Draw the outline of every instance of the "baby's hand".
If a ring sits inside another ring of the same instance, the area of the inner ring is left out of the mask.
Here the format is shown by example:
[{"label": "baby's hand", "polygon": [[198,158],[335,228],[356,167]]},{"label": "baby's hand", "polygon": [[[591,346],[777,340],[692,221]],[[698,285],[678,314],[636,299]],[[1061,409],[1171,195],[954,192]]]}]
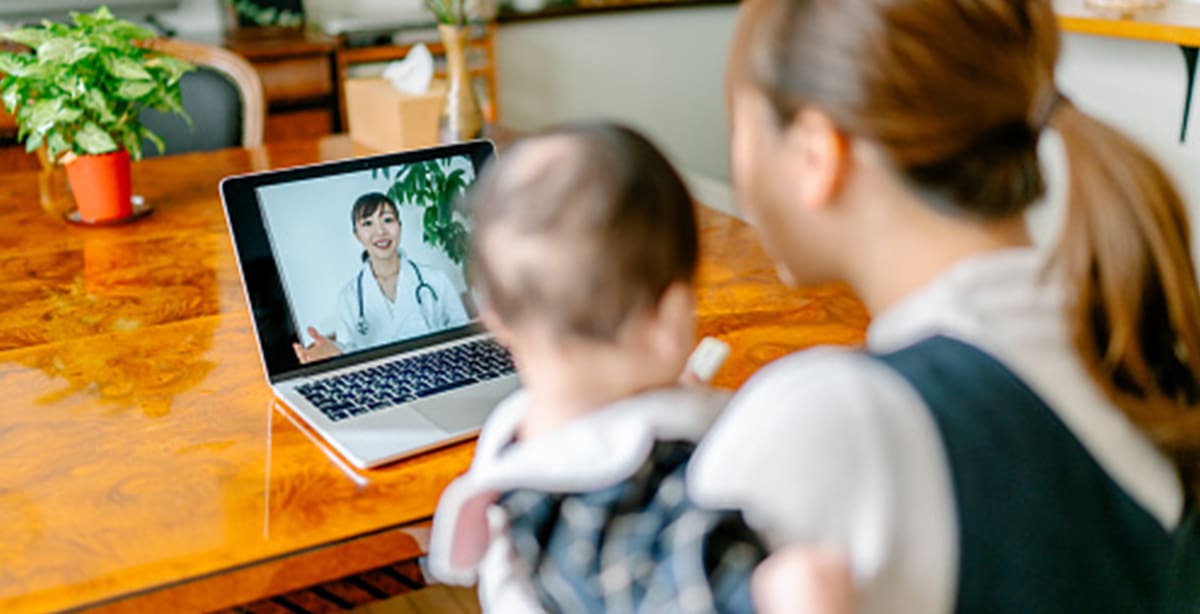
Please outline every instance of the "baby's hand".
[{"label": "baby's hand", "polygon": [[754,573],[752,584],[753,596],[757,610],[762,614],[852,614],[855,606],[854,590],[849,565],[845,556],[841,551],[805,546],[789,546],[773,554],[758,566]]}]

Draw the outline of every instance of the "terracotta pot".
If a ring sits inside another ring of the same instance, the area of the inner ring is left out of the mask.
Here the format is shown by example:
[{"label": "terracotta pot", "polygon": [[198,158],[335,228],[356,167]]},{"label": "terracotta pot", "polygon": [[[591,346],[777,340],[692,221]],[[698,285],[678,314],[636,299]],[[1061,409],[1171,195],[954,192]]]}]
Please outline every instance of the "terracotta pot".
[{"label": "terracotta pot", "polygon": [[78,156],[66,165],[67,174],[80,219],[85,222],[98,222],[117,220],[133,214],[130,172],[130,157],[126,151],[120,150],[106,154]]}]

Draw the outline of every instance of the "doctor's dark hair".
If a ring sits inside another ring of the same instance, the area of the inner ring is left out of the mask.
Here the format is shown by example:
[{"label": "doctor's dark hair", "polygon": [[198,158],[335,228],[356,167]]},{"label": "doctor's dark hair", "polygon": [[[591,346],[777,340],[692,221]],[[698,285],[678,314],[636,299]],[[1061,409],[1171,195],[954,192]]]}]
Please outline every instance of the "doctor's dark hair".
[{"label": "doctor's dark hair", "polygon": [[1055,90],[1054,69],[1060,50],[1059,30],[1050,0],[748,0],[743,6],[729,62],[730,90],[755,92],[764,99],[781,131],[804,109],[817,109],[829,117],[842,134],[872,144],[913,191],[947,214],[980,221],[1010,219],[1027,209],[1045,190],[1036,147],[1044,127],[1054,128],[1063,140],[1070,167],[1068,211],[1049,274],[1060,275],[1069,294],[1065,313],[1075,348],[1094,380],[1142,431],[1173,457],[1196,497],[1200,490],[1200,295],[1189,247],[1189,224],[1180,195],[1157,164],[1125,136],[1073,106]]},{"label": "doctor's dark hair", "polygon": [[698,233],[692,199],[682,179],[658,149],[639,133],[622,126],[601,123],[564,126],[518,142],[483,172],[469,199],[475,222],[472,243],[471,273],[473,284],[500,319],[511,326],[528,320],[550,325],[556,334],[606,341],[614,340],[629,317],[656,307],[672,283],[692,283],[698,260]]},{"label": "doctor's dark hair", "polygon": [[[352,232],[356,232],[358,222],[363,219],[372,216],[382,207],[388,207],[399,222],[400,217],[396,204],[385,194],[377,192],[372,192],[361,195],[357,198],[352,208],[351,213]],[[367,250],[362,250],[361,261],[366,262],[369,257]]]}]

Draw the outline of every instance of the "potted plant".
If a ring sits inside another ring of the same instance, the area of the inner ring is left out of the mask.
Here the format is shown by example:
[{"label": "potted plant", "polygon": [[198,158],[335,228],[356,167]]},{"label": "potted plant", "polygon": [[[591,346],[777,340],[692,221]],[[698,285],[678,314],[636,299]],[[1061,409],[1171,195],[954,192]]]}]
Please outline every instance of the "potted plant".
[{"label": "potted plant", "polygon": [[[422,219],[423,241],[438,247],[456,264],[462,264],[469,249],[469,236],[463,220],[465,216],[457,210],[468,186],[464,168],[451,168],[451,160],[432,160],[404,166],[397,174],[386,195],[400,206],[415,206],[423,208]],[[390,170],[383,169],[385,177],[390,178]]]},{"label": "potted plant", "polygon": [[265,27],[298,28],[303,26],[305,20],[302,0],[222,0],[226,10],[227,28],[232,29],[250,27],[264,28]]},{"label": "potted plant", "polygon": [[130,158],[140,159],[146,139],[163,151],[162,139],[143,127],[138,116],[145,107],[179,115],[190,122],[182,107],[179,79],[193,66],[183,61],[136,44],[155,36],[149,30],[114,17],[105,6],[89,14],[71,13],[71,24],[45,22],[39,27],[27,27],[0,34],[5,39],[29,47],[29,52],[0,52],[0,97],[7,111],[14,115],[27,152],[43,149],[51,162],[65,164],[78,210],[74,215],[84,223],[109,222],[133,215],[130,181]]}]

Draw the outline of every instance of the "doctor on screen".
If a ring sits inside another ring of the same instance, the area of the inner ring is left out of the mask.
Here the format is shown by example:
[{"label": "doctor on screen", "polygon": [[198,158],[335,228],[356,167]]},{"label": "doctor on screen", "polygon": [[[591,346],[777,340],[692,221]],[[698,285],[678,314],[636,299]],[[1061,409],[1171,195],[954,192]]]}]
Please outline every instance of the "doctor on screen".
[{"label": "doctor on screen", "polygon": [[458,292],[448,277],[441,270],[411,261],[400,247],[401,225],[396,205],[383,193],[369,193],[357,198],[351,213],[354,234],[363,247],[361,270],[341,288],[336,301],[337,326],[333,337],[326,337],[310,326],[306,329],[315,342],[306,347],[297,342],[293,347],[301,364],[465,324],[468,317]]}]

